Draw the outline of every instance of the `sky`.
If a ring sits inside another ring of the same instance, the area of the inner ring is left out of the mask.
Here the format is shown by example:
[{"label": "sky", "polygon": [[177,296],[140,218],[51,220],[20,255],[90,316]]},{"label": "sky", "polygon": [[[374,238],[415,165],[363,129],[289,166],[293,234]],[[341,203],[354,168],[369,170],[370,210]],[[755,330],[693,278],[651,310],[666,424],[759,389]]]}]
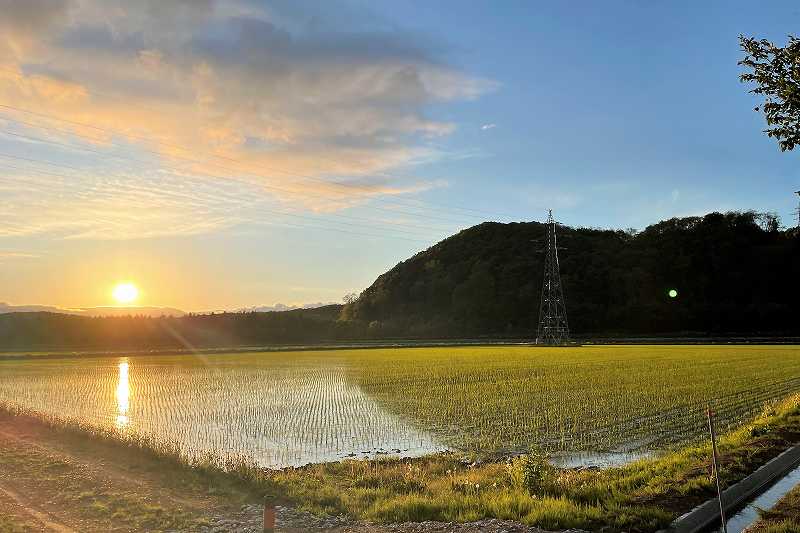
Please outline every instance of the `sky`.
[{"label": "sky", "polygon": [[551,208],[560,222],[573,226],[641,229],[669,217],[748,209],[776,212],[790,226],[800,184],[797,153],[783,153],[764,133],[764,117],[753,110],[758,101],[739,80],[740,33],[782,42],[800,26],[800,7],[796,2],[684,1],[533,2],[332,0],[327,2],[246,0],[0,0],[0,302],[73,308],[113,305],[113,286],[128,280],[140,289],[137,304],[199,311],[267,305],[339,302],[345,294],[363,290],[382,272],[451,234],[484,221],[543,221]]}]

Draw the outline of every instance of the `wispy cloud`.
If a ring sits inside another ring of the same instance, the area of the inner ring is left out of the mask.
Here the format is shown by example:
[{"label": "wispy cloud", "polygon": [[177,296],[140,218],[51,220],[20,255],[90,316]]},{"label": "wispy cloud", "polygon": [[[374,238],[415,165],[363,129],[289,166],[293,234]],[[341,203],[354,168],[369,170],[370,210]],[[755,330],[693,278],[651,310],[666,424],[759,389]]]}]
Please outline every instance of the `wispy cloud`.
[{"label": "wispy cloud", "polygon": [[142,238],[169,235],[187,235],[207,232],[237,224],[264,204],[254,185],[248,189],[241,184],[186,176],[177,176],[153,170],[143,170],[133,177],[107,170],[100,175],[75,173],[56,176],[20,170],[14,173],[6,173],[0,181],[0,192],[6,201],[0,204],[0,238],[44,233],[67,238],[119,239]]},{"label": "wispy cloud", "polygon": [[[169,166],[261,186],[260,193],[316,209],[334,209],[377,196],[404,194],[431,186],[426,181],[387,177],[385,173],[436,154],[430,140],[450,134],[457,125],[428,118],[424,110],[432,104],[476,99],[497,86],[494,82],[462,72],[443,61],[437,47],[416,34],[354,19],[348,25],[321,6],[300,10],[282,2],[188,0],[127,2],[122,0],[0,0],[0,104],[36,111],[38,116],[0,107],[3,116],[29,123],[24,127],[57,136],[54,127],[93,146],[107,147],[119,142],[153,151]],[[93,202],[111,190],[100,185],[83,192],[84,209],[118,228],[129,227],[128,233],[141,233],[148,216],[126,208],[128,220],[119,212],[123,206],[103,207]],[[26,231],[80,225],[64,200],[59,207],[54,194],[46,200],[53,216],[28,227],[2,231]],[[150,191],[163,191],[160,208],[171,208],[177,200],[174,187],[135,177],[128,181],[137,206]],[[199,227],[167,217],[154,217],[166,226],[145,231],[193,231]],[[43,203],[43,198],[19,198],[30,212]],[[207,216],[203,225],[218,226],[217,217]],[[76,183],[69,182],[61,192],[76,191]],[[51,121],[48,116],[61,117],[68,122]],[[97,230],[86,227],[86,236]]]},{"label": "wispy cloud", "polygon": [[42,256],[37,253],[24,252],[12,250],[0,250],[0,260],[7,259],[29,259],[38,258]]},{"label": "wispy cloud", "polygon": [[484,131],[496,128],[497,127],[496,124],[492,123],[486,123],[488,124],[484,124],[481,126],[481,130],[485,130]]}]

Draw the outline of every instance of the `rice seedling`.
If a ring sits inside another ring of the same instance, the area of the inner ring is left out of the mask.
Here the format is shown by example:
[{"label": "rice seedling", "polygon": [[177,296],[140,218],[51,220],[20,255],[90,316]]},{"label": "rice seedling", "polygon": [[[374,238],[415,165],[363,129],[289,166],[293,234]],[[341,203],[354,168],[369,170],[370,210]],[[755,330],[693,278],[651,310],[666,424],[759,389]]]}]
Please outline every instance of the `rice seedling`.
[{"label": "rice seedling", "polygon": [[418,456],[445,448],[478,454],[505,454],[539,449],[552,453],[654,449],[692,441],[705,432],[704,409],[708,403],[718,412],[720,429],[736,426],[762,409],[764,405],[800,390],[800,349],[793,346],[605,346],[564,349],[494,346],[352,350],[234,354],[9,360],[0,362],[0,402],[164,442],[194,457],[214,456],[223,460],[246,457],[263,466],[276,468],[343,459],[391,455]]}]

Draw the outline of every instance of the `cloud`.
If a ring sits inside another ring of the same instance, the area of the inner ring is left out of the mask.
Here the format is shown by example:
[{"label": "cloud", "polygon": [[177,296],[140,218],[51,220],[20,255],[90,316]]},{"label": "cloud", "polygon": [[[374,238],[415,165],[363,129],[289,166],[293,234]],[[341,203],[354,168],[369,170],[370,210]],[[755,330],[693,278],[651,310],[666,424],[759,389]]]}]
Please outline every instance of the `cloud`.
[{"label": "cloud", "polygon": [[9,250],[0,250],[0,262],[4,259],[28,259],[37,258],[41,256],[38,254]]},{"label": "cloud", "polygon": [[69,0],[28,0],[24,1],[12,0],[0,0],[0,11],[3,15],[0,19],[0,61],[11,61],[30,52],[40,40],[41,34],[53,26],[66,23],[67,19]]},{"label": "cloud", "polygon": [[[364,22],[353,16],[349,24],[331,14],[330,6],[300,10],[286,2],[210,1],[35,0],[23,2],[0,0],[4,32],[0,32],[0,104],[37,111],[37,116],[2,108],[3,115],[39,125],[49,135],[73,136],[95,148],[122,143],[147,150],[143,155],[190,174],[245,182],[243,191],[259,185],[261,194],[316,210],[340,209],[377,196],[405,194],[431,186],[426,181],[387,177],[386,172],[435,156],[434,140],[450,134],[457,125],[428,117],[429,106],[475,99],[496,88],[497,83],[456,70],[444,61],[438,44],[365,16]],[[84,196],[87,211],[113,220],[113,225],[133,227],[126,233],[153,233],[152,227],[145,231],[138,216],[107,212]],[[41,230],[75,223],[67,205],[49,200],[54,217],[27,228]],[[162,188],[148,178],[131,177],[128,182],[139,196]],[[31,211],[44,200],[18,197]],[[76,182],[69,182],[61,192],[76,191]],[[168,224],[180,232],[187,230],[185,223]],[[70,122],[49,121],[46,116],[62,117]],[[95,186],[87,194],[100,194]],[[86,236],[97,230],[87,226]]]},{"label": "cloud", "polygon": [[486,123],[488,124],[484,124],[481,126],[481,130],[488,130],[496,128],[496,124],[492,123]]},{"label": "cloud", "polygon": [[203,233],[235,225],[251,214],[263,213],[263,199],[253,185],[248,188],[236,183],[161,172],[156,169],[143,169],[132,176],[111,168],[104,168],[100,174],[44,174],[23,170],[5,174],[0,182],[0,194],[5,199],[0,205],[0,237],[13,237],[43,233],[68,238],[113,240]]}]

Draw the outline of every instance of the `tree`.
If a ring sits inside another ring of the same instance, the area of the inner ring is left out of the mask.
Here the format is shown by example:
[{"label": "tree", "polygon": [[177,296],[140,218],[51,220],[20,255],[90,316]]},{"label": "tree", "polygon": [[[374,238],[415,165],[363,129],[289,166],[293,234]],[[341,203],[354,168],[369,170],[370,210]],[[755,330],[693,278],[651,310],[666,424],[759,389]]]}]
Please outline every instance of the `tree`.
[{"label": "tree", "polygon": [[775,212],[766,212],[764,213],[755,213],[755,221],[761,229],[767,232],[775,232],[779,231],[781,223],[780,218]]},{"label": "tree", "polygon": [[[740,75],[740,81],[757,84],[749,93],[764,96],[763,111],[769,127],[765,131],[769,137],[776,138],[782,151],[791,150],[800,143],[800,39],[790,34],[788,44],[782,48],[765,39],[758,40],[751,37],[740,36],[740,45],[746,56],[738,64],[750,70]],[[759,111],[758,105],[754,110]]]},{"label": "tree", "polygon": [[352,292],[347,294],[343,297],[343,302],[346,306],[347,305],[351,304],[357,301],[358,297],[357,293]]}]

